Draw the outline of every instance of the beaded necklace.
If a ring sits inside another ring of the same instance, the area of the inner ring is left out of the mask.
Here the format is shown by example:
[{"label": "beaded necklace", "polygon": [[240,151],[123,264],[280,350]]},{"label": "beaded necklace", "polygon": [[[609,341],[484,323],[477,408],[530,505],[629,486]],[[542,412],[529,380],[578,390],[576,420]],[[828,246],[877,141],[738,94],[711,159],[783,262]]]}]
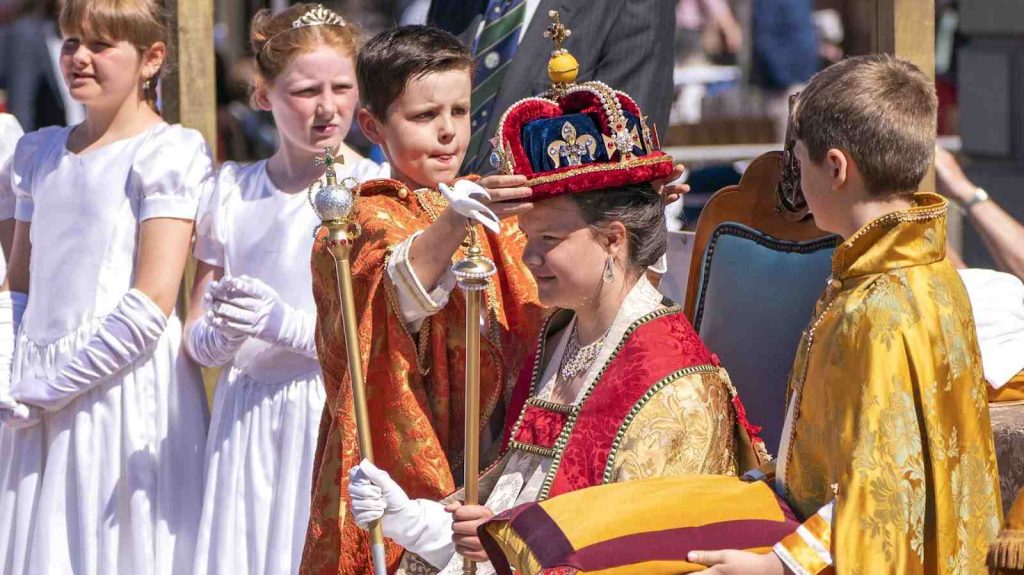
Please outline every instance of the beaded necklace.
[{"label": "beaded necklace", "polygon": [[584,346],[579,340],[578,321],[574,323],[559,366],[559,375],[567,382],[573,381],[577,377],[589,370],[596,359],[605,341],[608,331],[596,341]]}]

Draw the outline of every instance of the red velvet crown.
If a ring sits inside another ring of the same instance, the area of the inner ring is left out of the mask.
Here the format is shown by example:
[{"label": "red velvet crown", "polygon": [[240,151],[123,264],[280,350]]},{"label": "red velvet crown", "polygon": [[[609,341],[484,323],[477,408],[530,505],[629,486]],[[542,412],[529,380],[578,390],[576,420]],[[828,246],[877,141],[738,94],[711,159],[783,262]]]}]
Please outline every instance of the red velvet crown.
[{"label": "red velvet crown", "polygon": [[494,151],[490,162],[502,173],[525,175],[533,192],[530,199],[535,201],[567,193],[578,193],[668,178],[672,171],[673,159],[660,150],[657,134],[649,128],[639,107],[631,97],[597,81],[574,84],[578,66],[575,59],[560,45],[571,32],[559,23],[557,11],[550,14],[554,21],[545,35],[555,40],[556,48],[549,63],[549,74],[553,82],[552,90],[541,96],[521,100],[509,108],[500,119],[496,136],[491,141]]}]

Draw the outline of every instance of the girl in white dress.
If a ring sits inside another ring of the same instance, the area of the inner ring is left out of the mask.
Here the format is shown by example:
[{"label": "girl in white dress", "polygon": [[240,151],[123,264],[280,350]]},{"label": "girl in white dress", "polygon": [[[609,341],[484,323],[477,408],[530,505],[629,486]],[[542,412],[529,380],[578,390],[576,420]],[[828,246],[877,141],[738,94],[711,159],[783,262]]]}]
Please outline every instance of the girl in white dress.
[{"label": "girl in white dress", "polygon": [[208,367],[223,366],[216,390],[207,450],[207,478],[194,572],[198,575],[243,573],[250,575],[297,573],[308,523],[313,462],[325,394],[314,341],[316,315],[310,264],[314,230],[319,222],[307,199],[306,188],[325,173],[313,160],[329,147],[346,162],[336,167],[339,178],[376,176],[381,169],[343,144],[358,102],[354,68],[355,32],[339,15],[314,5],[300,5],[274,16],[266,10],[256,15],[251,29],[258,74],[252,102],[274,115],[281,145],[271,158],[243,167],[229,162],[222,167],[211,195],[203,200],[198,219],[195,255],[199,261],[186,332],[186,347],[195,360]]},{"label": "girl in white dress", "polygon": [[86,106],[86,121],[76,126],[47,128],[22,137],[13,156],[11,183],[16,199],[16,231],[8,275],[0,294],[0,521],[0,572],[4,575],[40,574],[111,575],[172,575],[190,572],[200,511],[207,416],[199,371],[179,350],[182,329],[173,311],[188,253],[200,191],[212,180],[211,159],[199,133],[164,123],[155,109],[155,84],[165,58],[167,30],[154,0],[68,0],[59,20],[65,39],[59,61],[72,96]]}]

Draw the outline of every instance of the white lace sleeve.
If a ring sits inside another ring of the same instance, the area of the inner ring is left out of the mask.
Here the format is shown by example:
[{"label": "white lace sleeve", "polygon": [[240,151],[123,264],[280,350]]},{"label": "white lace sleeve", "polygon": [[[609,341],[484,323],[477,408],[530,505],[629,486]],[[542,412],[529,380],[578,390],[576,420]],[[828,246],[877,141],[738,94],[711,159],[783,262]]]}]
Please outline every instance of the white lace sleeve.
[{"label": "white lace sleeve", "polygon": [[455,277],[447,270],[439,280],[437,285],[429,291],[420,282],[408,260],[408,251],[413,242],[421,233],[417,232],[398,244],[394,249],[388,261],[386,273],[395,288],[403,322],[411,333],[417,333],[423,320],[443,309],[447,303],[451,292],[455,286]]}]

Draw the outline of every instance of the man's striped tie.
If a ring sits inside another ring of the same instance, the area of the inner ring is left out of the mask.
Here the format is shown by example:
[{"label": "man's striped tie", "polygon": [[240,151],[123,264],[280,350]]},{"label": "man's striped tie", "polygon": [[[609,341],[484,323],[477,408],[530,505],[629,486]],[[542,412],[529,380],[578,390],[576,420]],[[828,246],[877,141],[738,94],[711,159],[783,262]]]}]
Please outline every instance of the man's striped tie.
[{"label": "man's striped tie", "polygon": [[489,151],[485,133],[503,77],[517,49],[526,6],[524,0],[489,0],[485,17],[485,24],[473,47],[476,69],[473,86],[471,118],[472,134],[463,166],[472,166],[479,155]]}]

